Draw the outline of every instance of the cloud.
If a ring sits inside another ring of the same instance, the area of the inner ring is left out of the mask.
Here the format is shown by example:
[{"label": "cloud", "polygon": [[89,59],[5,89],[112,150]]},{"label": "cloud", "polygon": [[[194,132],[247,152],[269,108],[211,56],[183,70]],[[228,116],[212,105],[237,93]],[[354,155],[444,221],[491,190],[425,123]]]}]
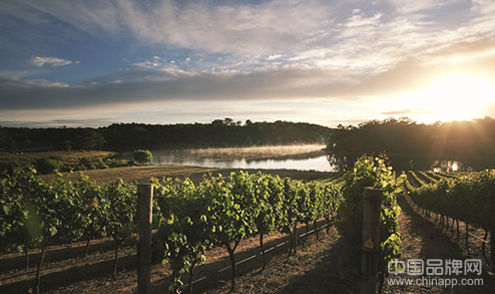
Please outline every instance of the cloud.
[{"label": "cloud", "polygon": [[317,0],[290,3],[282,0],[270,1],[256,5],[236,4],[232,2],[222,5],[207,1],[176,1],[166,0],[149,2],[125,0],[117,1],[67,1],[47,0],[42,3],[26,0],[6,1],[5,8],[9,15],[33,25],[46,23],[54,19],[91,35],[118,38],[123,34],[133,37],[146,45],[155,44],[215,52],[239,52],[256,54],[279,49],[285,51],[300,42],[304,35],[315,33],[328,17],[333,6]]},{"label": "cloud", "polygon": [[[70,84],[61,82],[53,82],[43,79],[22,79],[16,76],[3,76],[5,77],[0,76],[0,90],[12,88],[12,89],[33,88],[38,88],[36,87],[45,88],[68,88]],[[11,97],[5,97],[6,100]],[[2,100],[0,97],[0,101]]]},{"label": "cloud", "polygon": [[[146,72],[150,73],[155,72],[158,76],[162,77],[167,74],[171,77],[189,77],[194,76],[198,72],[181,69],[175,60],[169,60],[155,55],[152,59],[140,61],[131,64],[131,67],[127,71],[131,73],[131,74],[136,71],[140,72],[139,74]],[[184,63],[190,62],[190,58],[185,58]]]},{"label": "cloud", "polygon": [[[205,64],[216,54],[227,54],[238,62],[292,63],[337,69],[357,69],[374,74],[388,69],[407,58],[435,52],[452,44],[468,40],[472,42],[482,38],[494,38],[495,21],[492,16],[495,9],[495,4],[490,1],[408,1],[400,0],[378,1],[324,1],[316,0],[295,2],[280,0],[263,2],[255,5],[241,4],[230,1],[220,4],[210,1],[178,1],[166,0],[147,2],[125,0],[115,1],[63,1],[49,0],[42,3],[26,0],[8,1],[9,13],[29,23],[46,23],[49,17],[96,37],[120,39],[124,35],[133,38],[146,47],[157,46],[167,50],[185,48],[203,55]],[[141,66],[155,66],[152,60]]]},{"label": "cloud", "polygon": [[[130,77],[114,75],[110,77],[103,77],[104,83],[100,82],[63,87],[51,87],[28,80],[11,79],[7,78],[0,79],[0,90],[2,94],[0,100],[0,109],[47,109],[82,108],[87,105],[95,106],[100,105],[174,101],[184,100],[195,101],[215,100],[220,101],[235,100],[240,101],[262,99],[293,99],[305,95],[309,97],[325,97],[332,92],[332,75],[337,81],[339,73],[326,70],[288,68],[274,71],[260,71],[248,73],[211,73],[188,76],[172,77],[167,73],[163,73],[161,80],[159,74],[155,71],[150,79],[134,80],[130,72]],[[133,74],[139,75],[137,71]]]},{"label": "cloud", "polygon": [[53,66],[56,67],[69,65],[75,63],[73,64],[78,64],[79,62],[80,61],[75,61],[75,62],[68,60],[56,57],[44,57],[36,56],[31,59],[31,62],[35,64],[36,66],[41,67],[47,65]]},{"label": "cloud", "polygon": [[455,64],[425,63],[420,57],[403,62],[390,69],[378,73],[363,75],[361,70],[346,70],[322,68],[300,65],[287,65],[276,68],[261,68],[248,72],[232,71],[216,71],[202,72],[181,70],[176,64],[171,64],[166,61],[148,67],[145,61],[142,66],[138,64],[126,70],[78,84],[55,83],[44,80],[33,80],[10,77],[0,78],[0,109],[65,109],[109,105],[130,105],[138,103],[163,103],[181,101],[266,101],[274,100],[331,101],[338,103],[348,103],[365,99],[370,101],[378,97],[388,97],[399,96],[427,86],[429,82],[447,73],[464,72],[470,71],[479,72],[484,69],[483,75],[491,77],[495,76],[495,69],[486,65],[495,64],[495,55],[479,57]]},{"label": "cloud", "polygon": [[[39,117],[40,121],[34,120],[32,115],[31,116],[27,116],[21,121],[9,121],[5,120],[0,122],[0,126],[9,127],[27,127],[46,128],[63,126],[72,127],[77,127],[81,126],[90,127],[98,127],[110,125],[111,123],[116,122],[112,119],[106,118],[76,119],[46,119],[46,117]],[[34,119],[38,119],[35,117],[34,115]]]},{"label": "cloud", "polygon": [[379,113],[382,115],[391,116],[411,116],[415,115],[428,113],[428,112],[422,109],[417,108],[411,109],[412,108],[409,108],[405,109],[393,110]]}]

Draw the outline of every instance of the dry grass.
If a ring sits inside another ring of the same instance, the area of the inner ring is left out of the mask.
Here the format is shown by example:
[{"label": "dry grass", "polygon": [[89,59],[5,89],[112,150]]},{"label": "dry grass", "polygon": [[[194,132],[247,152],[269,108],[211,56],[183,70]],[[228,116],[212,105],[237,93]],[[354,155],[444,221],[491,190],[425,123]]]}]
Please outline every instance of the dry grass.
[{"label": "dry grass", "polygon": [[[119,179],[140,183],[148,182],[151,177],[160,178],[166,177],[179,178],[184,178],[189,177],[195,179],[202,178],[203,175],[216,170],[197,167],[193,167],[174,165],[166,165],[164,166],[137,166],[117,167],[113,168],[83,171],[84,174],[88,176],[93,180],[97,182],[110,182]],[[76,179],[78,174],[76,171],[71,173],[63,173],[70,178]],[[42,175],[41,178],[50,181],[55,175],[51,174],[49,175]]]},{"label": "dry grass", "polygon": [[[104,182],[108,182],[120,179],[137,183],[142,183],[147,182],[152,177],[159,178],[168,177],[185,179],[183,178],[189,178],[195,182],[200,182],[203,178],[209,174],[216,176],[220,174],[225,176],[233,172],[239,171],[239,169],[217,169],[176,165],[165,165],[161,166],[132,166],[93,170],[87,170],[82,172],[93,180],[99,183]],[[288,177],[301,180],[313,180],[332,177],[335,173],[329,172],[303,171],[291,170],[246,170],[251,173],[260,171],[267,174],[278,175],[281,177]],[[54,174],[40,176],[43,180],[48,181],[54,178]],[[77,178],[78,172],[71,173],[67,172],[65,175],[73,179]]]},{"label": "dry grass", "polygon": [[86,158],[91,161],[96,161],[101,158],[102,159],[114,156],[116,153],[108,151],[52,151],[50,152],[40,152],[18,153],[14,153],[0,152],[0,163],[13,163],[26,164],[31,163],[38,159],[45,158],[51,158],[55,157],[59,158],[66,164],[77,164],[80,158]]}]

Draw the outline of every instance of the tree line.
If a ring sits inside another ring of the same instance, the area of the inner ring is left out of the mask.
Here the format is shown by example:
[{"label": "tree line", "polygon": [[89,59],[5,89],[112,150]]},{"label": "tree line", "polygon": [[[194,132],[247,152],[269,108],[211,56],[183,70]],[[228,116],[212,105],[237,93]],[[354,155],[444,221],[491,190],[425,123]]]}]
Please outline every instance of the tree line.
[{"label": "tree line", "polygon": [[350,166],[360,156],[365,153],[380,153],[385,152],[389,155],[391,162],[395,169],[403,170],[414,169],[426,169],[436,162],[443,160],[456,160],[475,169],[495,167],[495,120],[487,117],[470,121],[458,121],[428,124],[417,123],[408,118],[379,120],[368,121],[357,126],[339,126],[331,132],[327,142],[327,153],[332,156],[333,162],[343,168]]},{"label": "tree line", "polygon": [[235,121],[229,118],[215,120],[210,123],[156,125],[137,123],[120,123],[98,128],[22,128],[0,127],[0,151],[17,152],[62,150],[95,150],[128,151],[139,149],[155,150],[164,149],[277,145],[326,143],[326,149],[332,163],[344,169],[348,168],[363,154],[372,154],[387,153],[394,168],[399,170],[420,169],[430,169],[435,162],[446,160],[455,160],[476,170],[495,167],[495,120],[487,117],[482,119],[429,124],[418,123],[408,118],[377,120],[373,120],[354,126],[340,126],[334,129],[314,124],[281,121],[269,122]]},{"label": "tree line", "polygon": [[136,123],[120,123],[98,128],[69,128],[65,127],[55,128],[22,128],[0,127],[0,151],[17,152],[61,150],[121,150],[179,148],[223,147],[242,146],[273,145],[324,143],[330,129],[316,124],[288,122],[284,121],[266,122],[253,122],[249,120],[242,122],[227,118],[207,123],[158,125]]}]

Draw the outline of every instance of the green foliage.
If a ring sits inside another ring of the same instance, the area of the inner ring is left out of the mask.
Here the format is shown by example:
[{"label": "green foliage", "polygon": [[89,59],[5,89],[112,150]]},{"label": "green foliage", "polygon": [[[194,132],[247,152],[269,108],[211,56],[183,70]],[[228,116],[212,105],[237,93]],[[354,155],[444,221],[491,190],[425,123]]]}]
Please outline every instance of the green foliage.
[{"label": "green foliage", "polygon": [[[0,251],[5,252],[13,250],[18,250],[20,245],[45,246],[55,240],[66,242],[78,241],[85,235],[91,237],[99,237],[106,236],[108,225],[119,221],[126,226],[131,225],[135,212],[135,206],[133,194],[135,190],[134,185],[122,183],[121,187],[115,184],[106,186],[104,191],[81,173],[76,183],[60,174],[48,184],[37,177],[34,170],[16,168],[10,173],[5,173],[0,182],[0,203],[2,208],[0,212],[0,235],[2,239]],[[124,214],[131,215],[131,217],[116,217]],[[117,231],[114,224],[112,233]],[[110,201],[115,204],[110,208]],[[116,235],[126,235],[117,232]],[[125,227],[123,231],[130,231]]]},{"label": "green foliage", "polygon": [[400,235],[398,221],[398,217],[400,213],[400,209],[396,203],[396,195],[402,191],[402,185],[403,177],[395,178],[391,168],[385,164],[386,158],[382,157],[374,157],[364,155],[354,165],[353,171],[346,174],[343,188],[343,192],[344,199],[339,209],[341,217],[337,224],[339,231],[342,235],[346,246],[347,253],[342,259],[347,271],[354,274],[360,273],[360,251],[362,244],[363,208],[363,194],[364,188],[368,186],[382,189],[384,197],[382,200],[381,211],[381,260],[380,271],[385,271],[385,264],[392,259],[400,257]]},{"label": "green foliage", "polygon": [[108,208],[108,204],[101,190],[101,187],[97,185],[82,173],[78,173],[78,181],[74,184],[80,204],[79,208],[80,212],[79,224],[83,231],[84,235],[88,238],[102,237],[107,235],[106,213]]},{"label": "green foliage", "polygon": [[[13,171],[9,181],[9,192],[21,206],[13,210],[16,214],[11,214],[11,205],[7,211],[4,205],[4,212],[8,212],[10,217],[16,218],[17,224],[22,223],[21,231],[22,239],[13,239],[20,243],[42,247],[48,245],[60,235],[61,223],[59,216],[59,212],[56,208],[60,200],[56,189],[46,183],[35,176],[35,170],[17,169]],[[16,237],[20,237],[18,233]]]},{"label": "green foliage", "polygon": [[409,186],[409,195],[413,202],[420,207],[442,215],[447,216],[486,228],[491,230],[495,229],[495,217],[493,211],[495,211],[495,170],[486,170],[481,172],[473,173],[458,177],[450,178],[446,177],[436,182],[429,184],[424,183],[420,187],[416,188]]},{"label": "green foliage", "polygon": [[210,237],[211,230],[205,198],[197,197],[196,188],[190,180],[180,181],[169,179],[164,179],[162,183],[155,179],[152,180],[159,210],[159,229],[155,237],[155,247],[165,262],[169,263],[172,271],[172,278],[173,282],[168,290],[174,293],[179,293],[179,287],[183,285],[181,272],[191,272],[196,264],[202,263],[205,259],[205,253],[212,245]]},{"label": "green foliage", "polygon": [[99,168],[106,169],[110,168],[109,167],[103,160],[102,158],[99,158],[98,161]]},{"label": "green foliage", "polygon": [[[349,254],[341,257],[339,264],[354,270],[343,270],[343,274],[358,272],[362,232],[362,196],[365,185],[382,189],[384,195],[381,208],[381,270],[385,269],[387,261],[400,257],[400,238],[398,220],[400,210],[396,203],[396,197],[401,192],[405,175],[396,178],[384,157],[363,156],[356,163],[352,172],[347,173],[343,181],[319,181],[305,182],[263,174],[233,173],[228,176],[207,177],[196,186],[190,180],[152,179],[155,189],[154,225],[159,230],[155,237],[155,249],[164,261],[169,263],[173,272],[173,283],[170,289],[177,293],[183,284],[181,276],[183,272],[192,272],[195,265],[204,261],[206,251],[213,246],[229,246],[233,256],[236,245],[242,238],[258,234],[269,234],[277,230],[288,232],[298,223],[308,223],[323,217],[330,218],[338,210],[341,218],[337,223]],[[44,247],[54,242],[64,242],[77,241],[84,237],[112,236],[117,244],[135,232],[137,198],[135,185],[121,180],[106,184],[97,185],[81,173],[76,181],[59,175],[48,184],[37,176],[35,170],[16,168],[8,172],[3,172],[0,177],[0,252],[10,252],[20,250],[24,246]],[[414,188],[409,182],[405,183],[411,198],[420,207],[493,230],[495,225],[495,171],[488,170],[457,177],[445,177],[430,184],[424,183],[418,188]]]},{"label": "green foliage", "polygon": [[102,197],[105,201],[107,206],[104,217],[105,217],[107,224],[107,228],[109,235],[113,237],[116,242],[120,242],[131,235],[135,231],[136,225],[136,213],[137,207],[136,186],[129,182],[125,182],[121,180],[102,185],[101,189]]},{"label": "green foliage", "polygon": [[[0,204],[2,209],[0,211],[0,248],[1,252],[7,252],[19,250],[19,247],[30,242],[32,238],[30,232],[32,232],[34,237],[39,237],[37,221],[34,220],[34,210],[30,204],[27,196],[33,192],[36,193],[36,190],[40,184],[33,175],[35,171],[16,168],[10,173],[4,173],[1,178],[0,183]],[[29,224],[32,223],[31,230]]]},{"label": "green foliage", "polygon": [[90,169],[90,168],[92,164],[88,157],[81,157],[78,159],[79,169],[82,170]]},{"label": "green foliage", "polygon": [[[312,221],[324,216],[328,217],[334,214],[341,201],[340,187],[328,182],[305,182],[258,173],[254,174],[239,172],[227,176],[206,177],[197,187],[190,180],[152,179],[155,188],[154,225],[158,230],[154,238],[154,248],[163,261],[169,263],[173,272],[172,292],[179,292],[182,284],[181,273],[192,272],[195,265],[204,261],[206,251],[213,246],[223,246],[227,248],[233,262],[235,250],[242,238],[258,234],[265,235],[277,230],[286,230],[301,222]],[[37,177],[34,170],[16,169],[0,177],[0,251],[5,252],[18,250],[27,245],[41,248],[54,242],[70,242],[87,238],[112,236],[116,243],[116,251],[121,242],[135,231],[137,198],[135,185],[121,180],[105,184],[97,185],[81,173],[75,181],[59,174],[52,182],[46,183]]]},{"label": "green foliage", "polygon": [[53,173],[57,171],[61,171],[64,166],[64,164],[61,159],[57,158],[40,158],[35,161],[35,167],[38,172],[42,174],[46,174]]},{"label": "green foliage", "polygon": [[152,162],[152,154],[149,150],[145,150],[139,149],[140,150],[135,150],[133,156],[135,161],[140,164],[148,164]]},{"label": "green foliage", "polygon": [[271,176],[258,173],[250,176],[250,180],[253,182],[254,198],[251,204],[253,210],[255,230],[260,234],[266,235],[272,233],[277,228],[284,224],[284,220],[283,209],[284,197],[282,184],[282,180],[277,176]]},{"label": "green foliage", "polygon": [[160,218],[158,233],[155,238],[154,250],[159,252],[163,261],[169,263],[173,271],[173,283],[169,289],[173,292],[179,292],[182,285],[181,272],[191,272],[194,265],[203,261],[205,251],[212,246],[223,246],[229,251],[229,255],[233,260],[236,247],[242,238],[258,234],[269,234],[276,230],[288,231],[300,221],[314,220],[320,217],[333,215],[341,202],[340,188],[334,187],[332,183],[314,182],[308,183],[259,173],[253,174],[240,172],[232,173],[227,177],[219,176],[206,178],[196,187],[188,180],[183,181],[170,179],[153,180],[158,207],[154,214]]},{"label": "green foliage", "polygon": [[50,183],[49,190],[54,196],[56,200],[53,204],[53,208],[57,215],[58,227],[59,233],[58,239],[60,239],[67,243],[79,240],[84,234],[82,218],[83,216],[81,208],[82,203],[82,199],[78,194],[76,188],[70,179],[58,174],[56,178]]}]

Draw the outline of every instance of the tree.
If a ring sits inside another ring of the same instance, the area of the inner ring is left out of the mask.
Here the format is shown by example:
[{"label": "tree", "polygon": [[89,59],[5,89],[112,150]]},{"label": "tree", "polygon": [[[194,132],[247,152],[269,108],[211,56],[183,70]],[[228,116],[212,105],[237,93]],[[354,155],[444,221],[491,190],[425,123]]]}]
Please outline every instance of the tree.
[{"label": "tree", "polygon": [[145,165],[146,164],[148,164],[152,162],[152,154],[149,150],[145,150],[139,149],[134,151],[134,159],[137,163]]},{"label": "tree", "polygon": [[60,171],[64,164],[63,163],[61,159],[56,157],[52,157],[48,158],[40,158],[35,161],[35,166],[37,171],[42,174],[47,174],[52,173],[56,171]]},{"label": "tree", "polygon": [[103,148],[103,147],[107,142],[103,135],[99,132],[93,129],[86,128],[81,130],[77,129],[79,133],[76,137],[76,145],[79,149],[88,150],[99,150]]}]

